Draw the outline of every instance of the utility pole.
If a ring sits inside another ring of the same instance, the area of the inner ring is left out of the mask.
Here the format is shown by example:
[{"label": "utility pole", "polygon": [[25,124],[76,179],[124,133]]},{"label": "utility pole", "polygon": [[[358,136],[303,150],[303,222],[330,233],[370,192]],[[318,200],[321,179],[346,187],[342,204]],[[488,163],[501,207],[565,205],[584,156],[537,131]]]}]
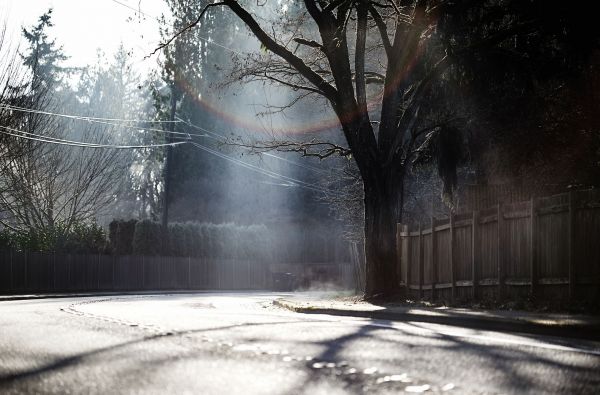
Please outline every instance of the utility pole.
[{"label": "utility pole", "polygon": [[[168,144],[164,168],[164,186],[163,197],[162,226],[166,229],[168,225],[168,214],[170,199],[171,169],[171,165],[173,153],[173,147]],[[171,143],[175,125],[175,117],[176,105],[175,84],[173,84],[171,91],[171,102],[169,130],[171,132],[166,136],[167,143]]]}]

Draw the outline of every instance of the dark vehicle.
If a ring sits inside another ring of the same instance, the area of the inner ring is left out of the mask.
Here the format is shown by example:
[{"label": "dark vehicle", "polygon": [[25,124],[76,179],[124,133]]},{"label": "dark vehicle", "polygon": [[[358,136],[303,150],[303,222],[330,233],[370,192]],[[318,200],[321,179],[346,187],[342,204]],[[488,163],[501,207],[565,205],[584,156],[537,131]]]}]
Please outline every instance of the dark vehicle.
[{"label": "dark vehicle", "polygon": [[291,291],[295,290],[298,286],[298,280],[296,276],[292,273],[286,272],[288,273],[272,273],[272,286],[273,290],[278,291]]}]

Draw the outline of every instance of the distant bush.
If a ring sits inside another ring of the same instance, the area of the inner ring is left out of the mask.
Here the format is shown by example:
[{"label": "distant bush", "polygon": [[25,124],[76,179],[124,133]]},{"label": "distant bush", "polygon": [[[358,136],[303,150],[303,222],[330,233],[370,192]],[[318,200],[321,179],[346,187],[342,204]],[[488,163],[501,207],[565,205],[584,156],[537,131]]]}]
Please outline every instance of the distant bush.
[{"label": "distant bush", "polygon": [[133,220],[113,220],[109,225],[109,252],[118,255],[131,255],[133,252],[133,241],[136,224],[139,221],[131,219]]},{"label": "distant bush", "polygon": [[93,223],[77,223],[69,226],[61,223],[42,228],[20,231],[15,231],[7,229],[3,229],[0,233],[0,249],[11,249],[19,251],[44,252],[78,253],[82,254],[89,253],[104,253],[107,245],[107,239],[104,231],[98,224]]},{"label": "distant bush", "polygon": [[187,223],[178,223],[170,224],[166,233],[160,223],[145,220],[136,223],[132,241],[131,251],[137,255],[161,255],[240,259],[269,259],[270,250],[268,246],[268,229],[263,225],[240,226],[233,224]]},{"label": "distant bush", "polygon": [[147,220],[136,222],[132,240],[132,252],[136,255],[169,255],[164,247],[168,245],[168,240],[165,239],[163,228],[160,224]]}]

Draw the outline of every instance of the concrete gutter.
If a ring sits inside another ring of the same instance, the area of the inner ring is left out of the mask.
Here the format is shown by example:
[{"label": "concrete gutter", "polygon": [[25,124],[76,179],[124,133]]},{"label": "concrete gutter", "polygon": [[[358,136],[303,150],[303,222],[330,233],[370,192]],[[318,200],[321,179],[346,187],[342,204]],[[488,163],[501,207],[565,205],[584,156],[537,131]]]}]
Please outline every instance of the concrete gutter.
[{"label": "concrete gutter", "polygon": [[545,314],[516,311],[483,311],[453,308],[438,308],[416,307],[393,305],[386,306],[374,305],[364,302],[346,303],[333,300],[307,300],[282,298],[274,301],[274,305],[299,313],[312,314],[320,314],[367,318],[377,320],[422,322],[472,328],[475,329],[562,337],[593,340],[600,340],[600,317],[592,316],[561,314]]}]

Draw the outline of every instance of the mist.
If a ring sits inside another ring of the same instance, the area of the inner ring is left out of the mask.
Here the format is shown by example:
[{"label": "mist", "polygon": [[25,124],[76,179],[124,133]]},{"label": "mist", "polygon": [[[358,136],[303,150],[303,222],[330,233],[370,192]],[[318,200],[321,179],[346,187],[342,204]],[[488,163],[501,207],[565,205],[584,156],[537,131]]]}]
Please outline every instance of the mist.
[{"label": "mist", "polygon": [[[59,40],[51,9],[23,31],[19,50],[6,40],[1,40],[4,62],[0,82],[5,88],[1,98],[5,149],[24,155],[5,155],[1,216],[5,233],[24,232],[28,241],[12,241],[14,248],[50,250],[79,227],[99,236],[97,241],[81,248],[111,254],[118,243],[111,229],[132,228],[125,238],[133,240],[138,224],[160,223],[168,234],[171,225],[208,229],[219,225],[243,238],[247,229],[264,229],[270,263],[278,272],[305,273],[314,264],[352,264],[357,272],[364,271],[365,254],[393,241],[396,224],[416,224],[502,203],[512,203],[577,189],[597,187],[597,136],[586,132],[595,122],[592,109],[596,93],[579,85],[596,72],[587,68],[597,59],[586,52],[576,64],[564,62],[561,70],[537,70],[532,82],[512,64],[470,59],[447,72],[423,99],[428,103],[411,105],[408,98],[416,82],[406,79],[401,94],[408,95],[400,109],[411,116],[393,152],[386,153],[386,114],[379,102],[387,99],[383,86],[388,64],[377,35],[366,36],[364,108],[368,133],[354,141],[352,129],[324,87],[311,88],[312,78],[337,88],[341,81],[327,62],[314,21],[305,18],[299,3],[273,0],[251,8],[250,15],[272,31],[273,43],[262,41],[231,9],[212,8],[199,20],[197,13],[205,4],[198,0],[167,0],[163,15],[149,15],[142,6],[130,8],[129,23],[137,25],[151,19],[160,40],[142,58],[123,41],[113,53],[98,47],[95,63],[75,65]],[[275,54],[283,51],[304,60],[317,77],[303,75]],[[389,221],[385,235],[389,242],[377,241],[375,248],[364,243],[374,232],[366,227]],[[359,28],[350,17],[345,38],[350,58],[358,56],[358,36],[348,33]],[[169,241],[157,248],[155,254],[183,256]],[[582,115],[572,120],[560,115],[556,107],[561,104]],[[434,46],[414,59],[428,65],[425,58],[439,56],[439,48]],[[456,34],[452,20],[438,26],[440,36]],[[350,93],[357,88],[356,70],[349,68]],[[582,165],[573,165],[573,157],[581,147],[585,147]],[[377,182],[374,169],[394,172]],[[562,131],[567,126],[581,131],[568,138]],[[379,161],[388,158],[379,165],[366,164],[360,155]],[[18,174],[28,173],[28,183],[20,184]],[[477,78],[483,70],[489,74],[489,82]],[[366,154],[359,152],[370,144],[377,148]],[[555,56],[544,48],[539,58]],[[371,198],[367,192],[391,196]],[[567,84],[561,75],[573,73]],[[42,168],[57,176],[48,177]]]}]

